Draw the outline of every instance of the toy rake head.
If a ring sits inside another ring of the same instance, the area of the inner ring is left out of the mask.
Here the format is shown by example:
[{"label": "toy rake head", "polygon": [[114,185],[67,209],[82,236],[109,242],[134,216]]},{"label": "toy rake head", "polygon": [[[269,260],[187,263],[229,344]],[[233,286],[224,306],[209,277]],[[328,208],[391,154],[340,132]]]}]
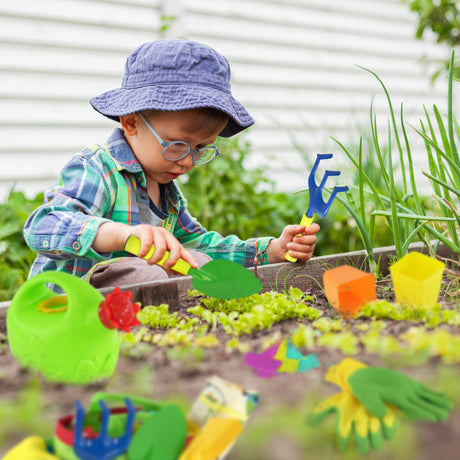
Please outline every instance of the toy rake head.
[{"label": "toy rake head", "polygon": [[136,412],[136,409],[129,398],[125,398],[125,402],[127,409],[127,417],[125,431],[122,436],[114,438],[110,437],[108,432],[109,428],[110,409],[102,400],[98,402],[102,410],[101,426],[97,437],[90,439],[84,437],[84,432],[83,425],[86,413],[84,408],[78,400],[75,401],[76,414],[75,419],[74,450],[75,454],[80,458],[84,460],[109,460],[118,456],[126,452],[130,444],[132,435]]},{"label": "toy rake head", "polygon": [[322,197],[322,192],[328,177],[341,175],[339,171],[326,170],[321,182],[318,186],[315,180],[315,174],[318,168],[320,161],[325,159],[329,159],[333,157],[333,154],[317,154],[316,159],[308,178],[309,200],[309,205],[305,215],[308,217],[312,217],[314,213],[318,214],[321,218],[324,218],[329,210],[336,195],[340,192],[344,192],[348,190],[348,186],[335,186],[328,201],[325,203]]}]

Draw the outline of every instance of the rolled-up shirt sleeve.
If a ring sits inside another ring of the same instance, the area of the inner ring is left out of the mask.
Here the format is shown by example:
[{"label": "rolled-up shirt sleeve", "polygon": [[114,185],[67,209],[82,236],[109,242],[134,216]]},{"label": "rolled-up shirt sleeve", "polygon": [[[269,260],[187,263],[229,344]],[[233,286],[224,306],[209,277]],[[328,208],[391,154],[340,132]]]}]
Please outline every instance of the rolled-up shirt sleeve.
[{"label": "rolled-up shirt sleeve", "polygon": [[186,203],[183,202],[183,207],[180,209],[174,234],[178,239],[186,248],[198,250],[207,254],[214,259],[226,259],[247,267],[253,266],[256,254],[263,253],[258,261],[262,265],[269,263],[268,254],[264,251],[272,237],[254,238],[242,240],[235,235],[223,236],[214,231],[208,231],[201,226],[190,214],[185,207]]},{"label": "rolled-up shirt sleeve", "polygon": [[110,253],[97,253],[91,247],[100,225],[111,220],[108,216],[112,199],[111,193],[105,178],[107,174],[102,170],[100,165],[80,154],[75,154],[63,169],[57,185],[48,190],[45,195],[45,203],[34,211],[27,220],[24,229],[24,236],[27,244],[32,250],[49,258],[61,260],[78,257],[85,257],[97,260],[104,260],[110,257]]}]

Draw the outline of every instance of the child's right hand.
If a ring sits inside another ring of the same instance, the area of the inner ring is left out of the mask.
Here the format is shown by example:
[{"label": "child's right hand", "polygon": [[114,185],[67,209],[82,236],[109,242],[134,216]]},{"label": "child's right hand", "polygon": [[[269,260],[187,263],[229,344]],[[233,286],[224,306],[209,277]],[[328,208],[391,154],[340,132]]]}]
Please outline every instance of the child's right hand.
[{"label": "child's right hand", "polygon": [[141,258],[147,254],[153,244],[155,248],[155,250],[152,256],[148,261],[148,264],[152,265],[157,263],[163,258],[165,251],[169,251],[169,256],[162,266],[168,271],[180,259],[187,261],[193,268],[197,268],[198,264],[194,258],[174,236],[167,229],[146,224],[142,224],[134,226],[128,226],[128,229],[124,229],[123,232],[126,237],[124,240],[125,242],[131,233],[139,238],[141,242],[141,246],[139,254]]},{"label": "child's right hand", "polygon": [[133,226],[116,222],[106,222],[99,226],[95,239],[92,244],[92,248],[96,251],[101,253],[108,252],[123,251],[128,238],[132,233],[139,238],[141,242],[141,247],[139,257],[145,256],[151,248],[152,244],[156,247],[152,256],[147,262],[152,265],[156,263],[162,259],[166,250],[171,254],[162,266],[168,271],[180,258],[188,262],[194,268],[198,267],[197,263],[193,256],[180,243],[169,231],[163,228],[145,224],[141,224]]}]

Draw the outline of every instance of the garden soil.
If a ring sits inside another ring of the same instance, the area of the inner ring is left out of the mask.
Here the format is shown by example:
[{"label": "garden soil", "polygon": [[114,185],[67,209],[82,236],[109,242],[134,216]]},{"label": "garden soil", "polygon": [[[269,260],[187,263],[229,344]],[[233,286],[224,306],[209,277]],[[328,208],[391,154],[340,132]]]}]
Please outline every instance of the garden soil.
[{"label": "garden soil", "polygon": [[[323,381],[325,372],[329,367],[340,362],[344,356],[339,351],[320,347],[300,351],[304,354],[315,353],[321,363],[320,367],[301,374],[285,374],[266,379],[258,378],[250,368],[242,364],[244,354],[237,351],[227,352],[224,345],[228,337],[217,328],[216,335],[220,342],[220,347],[205,350],[200,360],[172,358],[166,350],[149,344],[150,352],[139,357],[120,355],[115,374],[107,380],[89,385],[79,386],[50,383],[21,367],[11,355],[6,346],[0,354],[0,411],[5,401],[16,403],[20,409],[26,388],[38,385],[41,390],[42,398],[40,412],[44,425],[52,427],[57,418],[74,412],[74,400],[79,399],[87,408],[93,394],[98,391],[121,392],[147,397],[156,400],[175,400],[190,403],[196,398],[204,386],[208,377],[215,375],[260,392],[260,403],[251,416],[243,433],[228,456],[227,460],[300,460],[312,458],[310,449],[289,436],[281,419],[277,427],[277,408],[282,408],[296,418],[297,432],[320,430],[324,421],[315,427],[310,427],[306,422],[312,406],[324,398],[337,392],[339,388]],[[372,451],[366,456],[356,453],[352,456],[349,451],[342,453],[337,451],[332,433],[325,449],[324,458],[332,459],[351,458],[398,458],[424,460],[458,460],[460,456],[460,407],[458,398],[455,406],[446,422],[412,422],[401,420],[399,425],[412,425],[415,439],[407,440],[404,429],[391,440],[383,442],[398,444],[399,456],[378,456],[380,451]],[[396,359],[392,364],[393,368],[414,378],[432,388],[436,388],[436,378],[446,369],[453,374],[460,394],[460,365],[445,365],[436,357],[417,365],[399,365]],[[264,332],[258,332],[240,341],[248,344],[251,351],[260,352],[263,348],[262,341],[278,332],[282,335],[287,334],[298,325],[299,321],[285,321]],[[260,448],[256,453],[245,450],[245,436],[251,436],[251,430],[262,420],[269,423],[273,428],[267,439],[259,439]],[[0,446],[1,454],[27,436],[32,435],[29,422],[25,419],[23,424],[16,421]],[[315,308],[322,310],[325,316],[332,317],[334,313],[320,289],[307,292],[316,298]],[[386,366],[380,357],[359,352],[354,358],[370,366]],[[387,332],[396,336],[414,324],[394,321]],[[405,444],[413,446],[415,441],[417,452],[405,452]],[[182,311],[191,305],[186,303],[182,307]],[[441,303],[445,304],[446,299],[441,298]]]}]

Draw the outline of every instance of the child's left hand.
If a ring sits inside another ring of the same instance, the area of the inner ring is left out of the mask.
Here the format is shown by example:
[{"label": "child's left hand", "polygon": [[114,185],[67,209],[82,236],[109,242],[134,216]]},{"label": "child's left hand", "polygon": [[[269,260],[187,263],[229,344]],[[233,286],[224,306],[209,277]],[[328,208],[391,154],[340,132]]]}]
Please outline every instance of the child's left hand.
[{"label": "child's left hand", "polygon": [[320,229],[319,224],[313,223],[307,228],[303,225],[289,225],[284,228],[282,233],[279,238],[272,240],[268,250],[270,263],[277,263],[285,261],[285,257],[288,251],[290,256],[295,258],[300,262],[306,262],[312,257],[316,242],[316,234]]}]

